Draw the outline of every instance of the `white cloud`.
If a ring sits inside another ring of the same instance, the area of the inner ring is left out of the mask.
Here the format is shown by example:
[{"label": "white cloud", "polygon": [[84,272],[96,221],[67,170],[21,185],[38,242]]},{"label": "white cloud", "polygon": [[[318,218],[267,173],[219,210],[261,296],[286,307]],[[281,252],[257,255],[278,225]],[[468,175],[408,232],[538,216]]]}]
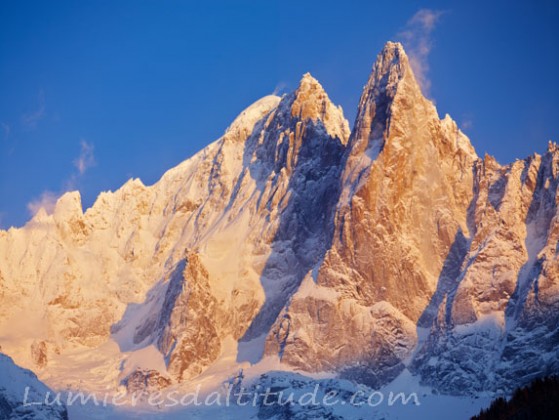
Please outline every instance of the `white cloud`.
[{"label": "white cloud", "polygon": [[73,161],[73,164],[76,169],[64,183],[63,189],[59,194],[48,190],[43,192],[40,197],[27,204],[27,209],[33,217],[42,207],[50,215],[54,210],[57,201],[60,196],[66,192],[76,189],[80,179],[86,172],[90,168],[96,164],[94,154],[94,145],[82,139],[80,143],[81,148],[79,156]]},{"label": "white cloud", "polygon": [[461,115],[459,126],[462,131],[467,131],[473,128],[474,126],[474,116],[471,112],[467,112]]},{"label": "white cloud", "polygon": [[80,176],[84,175],[85,172],[91,167],[95,165],[94,148],[93,144],[88,143],[84,140],[81,140],[80,145],[81,143],[81,151],[79,156],[73,163],[77,170]]},{"label": "white cloud", "polygon": [[409,19],[402,31],[397,34],[397,38],[403,43],[405,48],[417,80],[421,87],[424,94],[428,95],[430,90],[431,83],[428,77],[429,65],[428,58],[433,46],[432,34],[443,13],[442,11],[427,9],[421,9]]},{"label": "white cloud", "polygon": [[44,191],[40,196],[40,197],[32,201],[27,204],[27,208],[31,215],[33,216],[43,207],[48,214],[52,214],[54,210],[57,201],[60,196],[51,191]]},{"label": "white cloud", "polygon": [[287,84],[284,82],[279,82],[274,89],[272,95],[281,95],[283,91],[287,88]]},{"label": "white cloud", "polygon": [[44,90],[41,89],[38,94],[38,105],[36,110],[32,112],[28,113],[22,115],[21,119],[23,126],[29,129],[34,129],[37,125],[38,122],[44,118],[46,114],[45,97]]},{"label": "white cloud", "polygon": [[466,119],[462,121],[461,126],[462,130],[468,130],[472,128],[473,128],[473,120],[471,119]]}]

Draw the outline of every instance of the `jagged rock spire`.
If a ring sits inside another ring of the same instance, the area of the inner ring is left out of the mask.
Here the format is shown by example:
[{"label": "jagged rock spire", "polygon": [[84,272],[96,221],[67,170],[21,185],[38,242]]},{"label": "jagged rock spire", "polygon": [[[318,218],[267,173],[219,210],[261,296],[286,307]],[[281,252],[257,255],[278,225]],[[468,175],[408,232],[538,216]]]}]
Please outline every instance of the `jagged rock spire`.
[{"label": "jagged rock spire", "polygon": [[388,42],[377,57],[368,80],[363,90],[358,109],[354,130],[352,134],[352,142],[358,149],[363,150],[376,140],[382,142],[393,112],[393,105],[399,101],[402,108],[406,108],[419,103],[426,108],[426,112],[432,116],[436,116],[436,111],[433,105],[423,96],[403,47],[400,43]]},{"label": "jagged rock spire", "polygon": [[296,91],[286,99],[289,104],[291,112],[291,116],[303,120],[321,121],[330,136],[340,139],[344,144],[347,142],[350,132],[348,123],[343,114],[342,108],[333,104],[322,86],[310,73],[303,74],[303,76]]}]

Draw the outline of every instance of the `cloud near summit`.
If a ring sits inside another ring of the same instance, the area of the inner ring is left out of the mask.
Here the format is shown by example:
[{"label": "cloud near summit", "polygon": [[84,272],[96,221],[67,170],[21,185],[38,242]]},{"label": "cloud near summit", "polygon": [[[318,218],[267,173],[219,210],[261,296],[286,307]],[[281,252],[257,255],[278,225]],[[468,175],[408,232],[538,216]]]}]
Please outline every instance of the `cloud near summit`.
[{"label": "cloud near summit", "polygon": [[80,175],[83,175],[90,167],[95,165],[94,150],[94,146],[82,139],[80,143],[81,147],[81,151],[79,157],[73,162]]},{"label": "cloud near summit", "polygon": [[76,170],[65,182],[63,189],[59,194],[49,190],[45,191],[37,198],[27,204],[27,208],[32,217],[43,207],[48,214],[53,213],[58,198],[65,192],[76,189],[82,176],[86,173],[87,170],[96,164],[94,153],[94,145],[82,139],[80,142],[80,155],[72,162]]},{"label": "cloud near summit", "polygon": [[431,82],[428,77],[429,66],[428,59],[433,46],[432,34],[440,19],[444,12],[439,10],[421,9],[410,18],[403,29],[396,36],[404,45],[417,80],[421,87],[424,94],[428,95],[431,87]]}]

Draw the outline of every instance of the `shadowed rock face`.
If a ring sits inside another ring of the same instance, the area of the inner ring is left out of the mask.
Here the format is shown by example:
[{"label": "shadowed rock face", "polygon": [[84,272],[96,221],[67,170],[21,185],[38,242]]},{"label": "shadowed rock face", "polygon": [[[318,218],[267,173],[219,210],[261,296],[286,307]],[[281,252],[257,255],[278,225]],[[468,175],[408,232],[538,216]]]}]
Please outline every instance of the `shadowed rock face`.
[{"label": "shadowed rock face", "polygon": [[[423,97],[411,71],[406,55],[399,44],[388,44],[374,65],[372,74],[363,92],[354,131],[350,138],[343,171],[341,199],[336,211],[333,243],[308,286],[311,290],[296,295],[283,316],[290,320],[290,336],[282,340],[283,361],[306,370],[342,370],[347,377],[360,377],[376,386],[397,375],[404,367],[402,362],[408,357],[416,342],[415,326],[437,287],[436,280],[458,231],[468,231],[467,211],[473,196],[473,166],[476,156],[468,141],[450,119],[440,120],[433,105]],[[277,347],[270,343],[269,352],[277,351]]]},{"label": "shadowed rock face", "polygon": [[292,295],[296,291],[305,275],[320,261],[331,243],[333,231],[333,217],[341,189],[341,166],[348,130],[339,110],[332,105],[319,83],[308,74],[303,77],[299,89],[282,100],[271,124],[281,130],[269,131],[261,148],[256,149],[256,155],[272,170],[270,176],[282,191],[274,193],[267,205],[280,206],[282,210],[278,215],[277,226],[271,245],[271,252],[262,271],[261,278],[265,286],[266,300],[242,339],[249,340],[268,333]]},{"label": "shadowed rock face", "polygon": [[[328,371],[377,387],[395,377],[406,367],[421,375],[424,381],[447,393],[507,389],[558,369],[556,328],[559,300],[559,224],[557,216],[559,149],[551,143],[547,152],[503,167],[489,156],[479,160],[469,141],[449,116],[440,119],[432,102],[422,95],[401,44],[388,43],[378,57],[362,94],[352,133],[340,109],[333,104],[320,84],[309,74],[304,75],[297,90],[281,98],[265,96],[241,113],[220,139],[164,175],[158,183],[149,187],[133,179],[116,192],[102,193],[92,208],[83,213],[79,193],[68,193],[60,199],[52,216],[41,210],[24,228],[0,232],[0,336],[10,337],[5,349],[26,366],[39,367],[56,378],[57,358],[80,348],[94,349],[112,339],[125,354],[154,346],[167,368],[160,378],[176,382],[192,380],[214,364],[232,340],[247,346],[261,344],[256,356],[278,356],[285,366],[312,372]],[[133,387],[157,382],[155,370],[139,368],[130,380]],[[38,328],[23,329],[16,341],[10,332],[21,317],[32,319]]]},{"label": "shadowed rock face", "polygon": [[[17,366],[10,357],[0,353],[0,419],[41,419],[68,420],[68,415],[66,407],[63,403],[53,405],[52,400],[53,391],[37,379],[37,376],[30,371]],[[49,400],[50,404],[45,404],[45,400],[48,396],[52,396]]]},{"label": "shadowed rock face", "polygon": [[421,348],[414,366],[427,382],[447,392],[455,393],[474,392],[497,388],[510,389],[528,383],[534,378],[556,373],[559,366],[557,358],[558,287],[559,277],[557,254],[558,229],[557,206],[557,193],[559,161],[557,146],[551,144],[543,156],[536,155],[502,167],[490,156],[475,163],[475,197],[472,209],[472,223],[475,229],[458,276],[459,283],[450,297],[451,302],[439,308],[439,318],[434,322],[428,342]]},{"label": "shadowed rock face", "polygon": [[[398,44],[388,44],[376,62],[361,99],[358,115],[346,154],[341,197],[335,217],[333,244],[283,312],[267,342],[267,352],[280,354],[284,362],[307,371],[340,371],[342,376],[378,386],[394,378],[406,365],[422,375],[425,382],[449,393],[465,393],[497,388],[512,389],[515,383],[557,371],[556,343],[557,303],[557,147],[551,144],[547,153],[503,167],[489,157],[479,160],[467,139],[448,116],[440,121],[432,104],[423,97],[410,70],[405,54]],[[424,337],[418,342],[418,327]]]},{"label": "shadowed rock face", "polygon": [[[157,323],[152,316],[136,330],[138,344],[146,337],[145,333],[156,323],[156,333],[152,337],[165,357],[168,371],[175,380],[181,381],[195,377],[217,359],[221,352],[222,341],[230,335],[241,341],[247,341],[269,332],[272,325],[306,274],[320,259],[329,246],[333,230],[332,220],[340,189],[341,162],[349,130],[340,110],[332,105],[319,83],[309,75],[305,75],[298,90],[284,97],[274,110],[255,123],[255,131],[245,138],[243,149],[243,165],[231,188],[223,182],[223,168],[229,159],[226,148],[231,139],[227,137],[215,157],[210,174],[211,201],[214,195],[229,196],[225,210],[228,218],[239,218],[250,212],[251,241],[270,250],[259,276],[264,295],[261,302],[247,284],[241,286],[247,290],[241,304],[226,305],[215,292],[208,264],[204,262],[204,253],[189,252],[185,260],[177,264],[167,280],[164,297],[160,294],[161,303]],[[198,222],[211,217],[206,208],[198,212]],[[223,299],[242,297],[241,290],[233,288],[231,296],[224,296]],[[234,124],[229,134],[239,132],[238,124]],[[247,178],[254,180],[256,185],[247,184]],[[243,253],[244,244],[239,244],[239,254]]]}]

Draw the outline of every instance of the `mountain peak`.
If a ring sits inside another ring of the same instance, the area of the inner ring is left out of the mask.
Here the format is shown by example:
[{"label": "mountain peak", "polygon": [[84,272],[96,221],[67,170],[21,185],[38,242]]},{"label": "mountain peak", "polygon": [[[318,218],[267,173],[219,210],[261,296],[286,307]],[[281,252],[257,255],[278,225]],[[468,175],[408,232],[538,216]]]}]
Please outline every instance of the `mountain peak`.
[{"label": "mountain peak", "polygon": [[256,123],[267,114],[273,110],[279,103],[281,99],[277,96],[273,95],[268,95],[258,100],[242,111],[226,130],[225,135],[225,139],[230,139],[241,142],[245,140],[251,134]]},{"label": "mountain peak", "polygon": [[366,87],[379,90],[388,90],[391,96],[395,95],[396,90],[400,82],[407,76],[418,91],[419,89],[414,74],[402,44],[390,41],[385,44],[383,49],[378,55],[372,70],[372,73]]},{"label": "mountain peak", "polygon": [[293,115],[300,113],[299,117],[303,119],[310,118],[314,119],[318,116],[314,109],[305,108],[303,105],[313,102],[318,103],[323,103],[326,101],[330,102],[329,98],[321,84],[308,72],[302,76],[298,87],[294,93],[295,97],[292,109],[297,105],[297,111],[294,111]]},{"label": "mountain peak", "polygon": [[82,216],[83,212],[81,200],[81,195],[79,191],[70,191],[63,194],[57,201],[54,210],[53,215],[55,219],[64,222],[71,216]]},{"label": "mountain peak", "polygon": [[302,76],[302,77],[299,84],[298,90],[302,89],[306,89],[313,88],[324,91],[323,87],[321,85],[316,78],[315,78],[308,72]]},{"label": "mountain peak", "polygon": [[291,111],[291,116],[303,120],[321,121],[331,137],[337,137],[345,144],[349,135],[349,125],[343,114],[343,110],[340,107],[333,104],[322,86],[310,73],[305,73],[302,77],[298,87],[292,95],[292,101],[290,105]]},{"label": "mountain peak", "polygon": [[[546,154],[505,166],[488,156],[480,162],[467,138],[448,115],[441,120],[433,103],[423,96],[401,43],[388,42],[376,59],[361,98],[355,128],[347,145],[348,127],[341,108],[334,105],[319,82],[308,73],[301,77],[298,87],[283,97],[266,96],[242,111],[221,138],[169,171],[150,187],[133,178],[114,192],[103,192],[84,214],[79,192],[67,192],[59,198],[53,211],[40,210],[25,228],[0,232],[0,345],[20,363],[37,370],[55,387],[86,393],[112,389],[147,398],[202,386],[207,393],[252,383],[251,390],[268,387],[257,375],[301,393],[307,386],[295,371],[314,376],[330,371],[328,386],[341,379],[340,392],[348,394],[347,381],[378,389],[396,378],[432,387],[434,393],[510,392],[511,386],[546,372],[558,371],[556,326],[559,322],[559,231],[558,226],[559,145],[550,143]],[[18,415],[10,405],[28,384],[0,353],[0,419]],[[148,416],[174,416],[173,410],[142,404]],[[270,408],[254,414],[266,418],[278,410]],[[63,361],[72,362],[71,370],[88,373],[76,377]],[[317,406],[317,417],[331,414]],[[99,412],[100,417],[113,409],[109,405]],[[475,353],[475,360],[457,355]],[[14,380],[21,384],[18,388],[8,387]],[[134,414],[132,406],[121,408]]]},{"label": "mountain peak", "polygon": [[384,46],[380,54],[382,56],[386,55],[390,55],[398,57],[405,57],[407,60],[407,56],[406,54],[403,46],[400,42],[388,41],[387,41]]},{"label": "mountain peak", "polygon": [[399,97],[408,98],[402,102],[410,106],[415,103],[426,102],[415,78],[408,59],[403,47],[400,43],[388,41],[377,57],[368,80],[363,90],[358,109],[352,141],[361,143],[360,149],[368,147],[371,140],[382,139],[392,113],[393,104],[396,102],[397,92]]}]

